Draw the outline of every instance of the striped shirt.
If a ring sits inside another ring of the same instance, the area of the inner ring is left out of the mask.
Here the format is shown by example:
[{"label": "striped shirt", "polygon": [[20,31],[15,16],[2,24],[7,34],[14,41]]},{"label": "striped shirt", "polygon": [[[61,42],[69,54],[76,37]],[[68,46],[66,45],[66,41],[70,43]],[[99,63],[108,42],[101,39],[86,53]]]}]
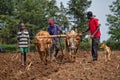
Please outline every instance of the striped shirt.
[{"label": "striped shirt", "polygon": [[26,29],[25,31],[21,32],[23,31],[18,31],[17,35],[18,43],[19,47],[28,47],[29,37],[29,33]]}]

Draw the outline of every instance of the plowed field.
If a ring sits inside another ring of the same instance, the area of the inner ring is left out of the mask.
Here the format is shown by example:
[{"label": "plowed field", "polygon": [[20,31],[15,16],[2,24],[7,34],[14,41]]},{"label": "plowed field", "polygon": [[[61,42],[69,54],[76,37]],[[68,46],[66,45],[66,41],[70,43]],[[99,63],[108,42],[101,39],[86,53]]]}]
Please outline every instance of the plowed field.
[{"label": "plowed field", "polygon": [[39,56],[37,53],[28,53],[27,56],[27,62],[26,66],[22,66],[21,63],[20,58],[20,54],[18,53],[13,53],[15,54],[9,53],[0,53],[0,80],[120,80],[120,51],[113,51],[111,56],[112,60],[106,63],[105,64],[104,57],[104,52],[102,51],[99,52],[99,60],[97,61],[91,61],[91,56],[90,52],[86,51],[78,51],[77,55],[76,62],[69,62],[67,58],[69,57],[66,55],[64,55],[63,63],[61,64],[59,64],[55,62],[49,62],[47,63],[49,64],[45,65],[40,61]]}]

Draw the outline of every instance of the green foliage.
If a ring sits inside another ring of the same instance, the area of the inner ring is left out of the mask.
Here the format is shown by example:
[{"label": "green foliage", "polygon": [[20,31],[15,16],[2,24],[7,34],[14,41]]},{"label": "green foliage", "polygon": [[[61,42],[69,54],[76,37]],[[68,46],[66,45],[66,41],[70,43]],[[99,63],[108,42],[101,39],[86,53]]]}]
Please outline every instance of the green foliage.
[{"label": "green foliage", "polygon": [[14,8],[14,4],[13,0],[0,0],[0,14],[3,14],[8,15],[6,14],[10,15],[13,15]]},{"label": "green foliage", "polygon": [[67,15],[67,10],[64,6],[62,2],[60,4],[60,8],[58,13],[59,13],[57,18],[56,19],[57,22],[59,22],[59,25],[63,25],[65,27],[63,28],[68,28],[69,25],[68,18],[66,15]]},{"label": "green foliage", "polygon": [[3,52],[6,53],[17,52],[17,45],[13,44],[8,44],[10,45],[6,44],[8,45],[5,44],[3,45],[1,45],[3,49]]},{"label": "green foliage", "polygon": [[80,43],[79,49],[81,50],[85,50],[87,51],[91,50],[91,44],[90,46],[89,42],[83,41]]},{"label": "green foliage", "polygon": [[[15,44],[3,44],[5,45],[1,45],[3,49],[3,52],[6,53],[13,53],[17,52],[17,45]],[[79,46],[79,50],[82,51],[82,50],[86,51],[90,51],[91,49],[91,44],[88,43],[90,42],[82,41]],[[116,42],[108,41],[106,43],[111,49],[112,50],[120,50],[120,46],[119,48],[120,42]],[[34,44],[31,44],[30,48],[30,52],[36,52],[36,50]],[[65,49],[65,43],[61,42],[62,49]],[[102,43],[99,44],[99,45],[100,46]],[[101,49],[99,48],[99,50],[103,50]]]},{"label": "green foliage", "polygon": [[110,34],[112,39],[115,41],[120,42],[120,1],[118,0],[117,0],[113,2],[112,5],[109,6],[112,13],[112,14],[107,15],[107,23],[108,21],[107,25],[109,26],[109,34]]},{"label": "green foliage", "polygon": [[111,49],[112,50],[120,50],[120,42],[111,41],[107,41],[106,43]]},{"label": "green foliage", "polygon": [[85,13],[88,7],[90,6],[91,2],[90,0],[70,0],[68,4],[69,6],[69,11],[68,12],[71,16],[72,17],[73,15],[73,20],[76,20],[72,22],[74,22],[76,26],[74,27],[77,27],[78,31],[81,31],[85,29],[86,27],[87,21],[86,23],[87,18],[86,20],[86,14]]},{"label": "green foliage", "polygon": [[[1,45],[3,49],[3,52],[6,53],[12,53],[13,51],[13,53],[17,52],[18,49],[16,44],[4,44],[2,45]],[[87,42],[81,42],[79,48],[81,50],[90,50],[91,48],[90,47],[91,45]],[[31,44],[30,48],[30,52],[35,52],[36,50],[34,44]],[[65,49],[65,42],[64,44],[63,40],[61,40],[62,42],[61,43],[62,49]]]},{"label": "green foliage", "polygon": [[[19,49],[18,49],[16,44],[3,44],[1,45],[3,49],[3,53],[13,53],[18,52]],[[34,46],[34,44],[31,44],[30,48],[30,52],[35,52],[36,50]]]},{"label": "green foliage", "polygon": [[7,43],[12,43],[17,42],[16,39],[16,35],[18,28],[17,26],[20,21],[19,20],[14,18],[14,17],[7,15],[0,15],[0,22],[5,24],[5,25],[1,31],[0,29],[0,39],[1,37],[0,42],[4,44],[6,43],[9,44]]}]

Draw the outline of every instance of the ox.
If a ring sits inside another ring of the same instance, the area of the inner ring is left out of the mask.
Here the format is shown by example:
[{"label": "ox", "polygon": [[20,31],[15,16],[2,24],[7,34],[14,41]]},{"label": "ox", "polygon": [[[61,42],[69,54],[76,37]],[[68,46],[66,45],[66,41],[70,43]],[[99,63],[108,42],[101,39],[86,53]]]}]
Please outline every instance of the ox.
[{"label": "ox", "polygon": [[46,38],[42,37],[44,38],[39,38],[39,36],[49,36],[50,34],[46,31],[41,31],[37,33],[35,39],[34,40],[34,44],[40,56],[41,61],[43,61],[46,65],[48,60],[49,55],[49,51],[52,44],[52,38],[47,37],[49,38]]},{"label": "ox", "polygon": [[75,61],[77,51],[81,40],[81,34],[79,34],[73,30],[71,31],[70,32],[66,34],[65,43],[66,41],[66,48],[70,56],[70,60],[73,61]]}]

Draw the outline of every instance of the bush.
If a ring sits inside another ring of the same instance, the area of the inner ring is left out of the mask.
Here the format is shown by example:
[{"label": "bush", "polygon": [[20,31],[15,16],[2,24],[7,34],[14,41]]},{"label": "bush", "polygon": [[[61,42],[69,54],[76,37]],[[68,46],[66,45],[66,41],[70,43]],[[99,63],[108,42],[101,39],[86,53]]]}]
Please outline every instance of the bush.
[{"label": "bush", "polygon": [[[17,45],[15,44],[3,44],[5,45],[1,45],[3,49],[3,52],[6,53],[15,53],[17,50]],[[120,50],[120,42],[107,41],[106,43],[111,49],[112,50]],[[91,44],[90,43],[86,41],[82,41],[79,46],[79,49],[82,50],[91,50]],[[30,48],[30,52],[36,51],[35,46],[34,48],[34,44],[31,44]],[[65,42],[64,44],[63,40],[61,44],[64,49],[65,47]],[[99,45],[100,46],[102,43],[99,44]],[[100,50],[100,49],[99,48],[99,50]]]},{"label": "bush", "polygon": [[36,50],[34,44],[31,44],[30,47],[30,52],[35,52]]},{"label": "bush", "polygon": [[4,52],[16,52],[17,50],[17,46],[14,44],[3,44],[2,46],[1,44],[3,51]]},{"label": "bush", "polygon": [[120,50],[120,42],[108,41],[106,43],[111,49],[112,50]]},{"label": "bush", "polygon": [[82,50],[91,50],[91,44],[90,44],[87,42],[81,42],[79,46],[79,49]]},{"label": "bush", "polygon": [[[3,49],[3,51],[1,52],[6,53],[13,53],[17,52],[17,45],[15,44],[5,44],[1,45]],[[31,44],[30,49],[31,53],[33,51],[35,51],[35,49],[34,44]]]}]

